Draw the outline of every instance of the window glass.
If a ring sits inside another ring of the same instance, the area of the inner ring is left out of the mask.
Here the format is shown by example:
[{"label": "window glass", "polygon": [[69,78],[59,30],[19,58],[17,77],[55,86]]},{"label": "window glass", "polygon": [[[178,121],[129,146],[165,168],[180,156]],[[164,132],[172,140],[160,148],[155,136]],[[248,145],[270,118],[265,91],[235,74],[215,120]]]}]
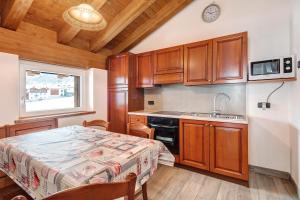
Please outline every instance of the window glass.
[{"label": "window glass", "polygon": [[25,107],[26,112],[33,112],[40,111],[53,110],[70,109],[80,107],[80,76],[69,75],[53,73],[28,70],[26,70],[26,86]]}]

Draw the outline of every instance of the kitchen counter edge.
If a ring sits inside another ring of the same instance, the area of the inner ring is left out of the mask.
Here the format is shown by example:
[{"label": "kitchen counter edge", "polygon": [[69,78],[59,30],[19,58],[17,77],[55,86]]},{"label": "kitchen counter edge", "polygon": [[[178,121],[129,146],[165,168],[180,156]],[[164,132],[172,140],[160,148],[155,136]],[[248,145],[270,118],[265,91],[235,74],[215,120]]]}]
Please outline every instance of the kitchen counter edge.
[{"label": "kitchen counter edge", "polygon": [[145,116],[162,117],[170,118],[185,119],[195,120],[204,121],[218,122],[227,123],[245,124],[248,124],[248,122],[247,118],[244,120],[223,119],[219,118],[201,117],[185,115],[172,115],[158,114],[154,114],[155,111],[147,111],[141,110],[143,111],[136,111],[128,112],[129,115],[138,115]]}]

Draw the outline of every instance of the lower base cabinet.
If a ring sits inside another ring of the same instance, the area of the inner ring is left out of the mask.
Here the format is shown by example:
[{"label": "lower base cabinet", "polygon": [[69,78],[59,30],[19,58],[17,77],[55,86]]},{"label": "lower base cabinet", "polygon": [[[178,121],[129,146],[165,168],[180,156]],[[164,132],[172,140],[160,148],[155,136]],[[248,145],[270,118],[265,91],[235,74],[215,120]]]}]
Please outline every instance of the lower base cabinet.
[{"label": "lower base cabinet", "polygon": [[200,169],[209,170],[209,127],[208,122],[198,121],[185,120],[181,120],[180,139],[180,163],[188,166],[195,167]]},{"label": "lower base cabinet", "polygon": [[248,129],[248,125],[243,124],[212,122],[193,120],[186,120],[182,119],[180,122],[180,164],[181,164],[223,175],[243,180],[248,181]]}]

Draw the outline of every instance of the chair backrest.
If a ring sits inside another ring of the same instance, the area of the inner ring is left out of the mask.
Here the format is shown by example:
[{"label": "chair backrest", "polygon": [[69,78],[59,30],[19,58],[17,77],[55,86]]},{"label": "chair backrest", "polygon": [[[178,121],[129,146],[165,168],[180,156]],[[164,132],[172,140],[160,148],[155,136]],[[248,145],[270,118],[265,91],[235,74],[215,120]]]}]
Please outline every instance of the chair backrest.
[{"label": "chair backrest", "polygon": [[95,120],[91,121],[84,121],[83,124],[84,127],[101,127],[106,129],[104,130],[108,130],[109,126],[109,122],[107,122],[103,120]]},{"label": "chair backrest", "polygon": [[[91,184],[72,189],[67,190],[60,192],[48,197],[43,199],[44,200],[99,200],[110,200],[119,198],[123,197],[127,197],[128,200],[134,200],[135,188],[137,175],[133,173],[130,173],[123,182],[108,183],[102,184]],[[19,196],[12,199],[13,200],[27,200],[24,196]]]},{"label": "chair backrest", "polygon": [[10,200],[29,200],[27,198],[21,195],[20,195],[18,196],[17,196]]},{"label": "chair backrest", "polygon": [[150,128],[142,123],[137,122],[135,123],[128,123],[127,126],[127,134],[130,135],[146,138],[150,139],[154,139],[154,133],[155,129],[154,128]]}]

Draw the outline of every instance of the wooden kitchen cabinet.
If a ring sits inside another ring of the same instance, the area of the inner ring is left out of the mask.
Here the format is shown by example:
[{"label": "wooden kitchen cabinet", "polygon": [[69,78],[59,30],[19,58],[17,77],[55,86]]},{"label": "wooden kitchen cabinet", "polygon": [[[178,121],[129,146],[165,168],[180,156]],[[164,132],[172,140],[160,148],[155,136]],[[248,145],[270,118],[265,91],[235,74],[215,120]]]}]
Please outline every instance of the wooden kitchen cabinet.
[{"label": "wooden kitchen cabinet", "polygon": [[248,171],[248,126],[245,124],[227,123],[202,121],[198,120],[180,119],[180,164],[189,166],[219,174],[226,176],[248,181],[249,172]]},{"label": "wooden kitchen cabinet", "polygon": [[128,112],[132,111],[143,110],[144,108],[144,90],[136,87],[137,72],[136,69],[136,57],[132,54],[127,53],[123,54],[112,56],[108,58],[108,88],[108,120],[110,123],[109,130],[113,132],[122,133],[126,134],[126,129],[128,121]]},{"label": "wooden kitchen cabinet", "polygon": [[[248,45],[247,32],[244,32],[226,36],[179,46],[172,47],[144,53],[137,55],[137,81],[136,86],[141,88],[152,87],[156,84],[161,84],[184,83],[184,85],[202,85],[215,84],[234,83],[247,82],[247,68],[248,58],[247,51]],[[119,78],[119,82],[113,80],[113,84],[121,85],[126,83],[126,79]],[[120,73],[124,73],[125,69],[119,69],[114,73],[117,78]],[[119,59],[118,64],[122,63]]]},{"label": "wooden kitchen cabinet", "polygon": [[149,88],[154,86],[153,81],[153,53],[151,52],[145,52],[147,53],[138,54],[136,57],[137,75],[137,79],[136,86],[139,88]]},{"label": "wooden kitchen cabinet", "polygon": [[127,121],[128,123],[127,117],[128,105],[127,107],[128,89],[126,88],[122,88],[118,89],[112,89],[108,91],[109,104],[108,109],[109,117],[108,115],[110,125],[109,126],[109,130],[113,132],[120,133],[126,133]]},{"label": "wooden kitchen cabinet", "polygon": [[129,122],[132,123],[141,123],[147,125],[147,116],[137,115],[130,114],[129,117]]},{"label": "wooden kitchen cabinet", "polygon": [[180,164],[182,164],[200,169],[209,170],[209,126],[208,122],[204,121],[192,120],[180,120]]},{"label": "wooden kitchen cabinet", "polygon": [[119,54],[121,55],[112,56],[108,61],[108,88],[114,88],[123,87],[127,87],[128,83],[128,67],[129,69],[128,65],[130,56],[127,54]]},{"label": "wooden kitchen cabinet", "polygon": [[183,46],[177,46],[175,47],[167,48],[154,51],[154,84],[163,84],[178,83],[182,83],[183,81]]},{"label": "wooden kitchen cabinet", "polygon": [[223,123],[215,122],[211,122],[210,125],[210,171],[216,173],[227,176],[244,180],[248,181],[248,134],[247,125],[241,124]]},{"label": "wooden kitchen cabinet", "polygon": [[213,50],[212,46],[212,40],[206,40],[208,41],[203,41],[184,45],[184,84],[187,85],[194,85],[211,84],[212,82],[212,55],[213,57],[212,50]]},{"label": "wooden kitchen cabinet", "polygon": [[213,84],[232,83],[247,82],[247,33],[245,32],[204,41],[184,45],[184,85],[202,85]]},{"label": "wooden kitchen cabinet", "polygon": [[247,80],[247,32],[245,32],[213,39],[213,83],[217,84],[220,83],[231,83],[246,82]]}]

